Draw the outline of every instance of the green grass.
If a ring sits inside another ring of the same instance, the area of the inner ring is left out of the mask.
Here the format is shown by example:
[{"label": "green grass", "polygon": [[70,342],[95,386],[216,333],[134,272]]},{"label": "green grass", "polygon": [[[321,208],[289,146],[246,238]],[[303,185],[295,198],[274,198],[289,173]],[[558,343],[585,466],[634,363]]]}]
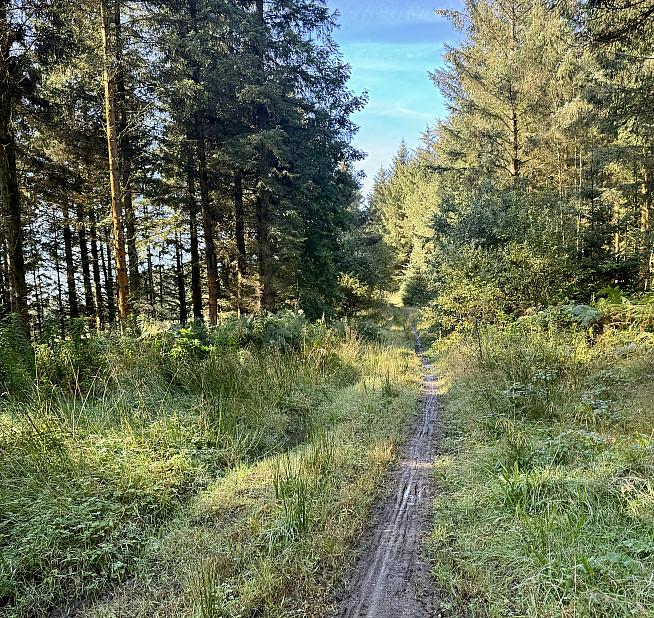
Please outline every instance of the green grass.
[{"label": "green grass", "polygon": [[[402,326],[374,341],[365,341],[349,328],[335,330],[299,322],[295,325],[267,323],[234,335],[234,327],[200,334],[153,332],[135,337],[59,342],[36,354],[37,384],[26,397],[5,399],[0,410],[0,616],[41,616],[54,607],[72,608],[86,616],[286,616],[324,615],[374,494],[420,393],[419,367]],[[96,358],[95,371],[81,371]]]},{"label": "green grass", "polygon": [[437,586],[443,591],[442,606],[447,614],[466,616],[654,616],[654,382],[654,338],[644,331],[609,331],[592,341],[582,329],[555,330],[524,323],[502,331],[490,329],[482,336],[481,359],[478,342],[461,341],[433,347],[441,372],[447,434],[436,468],[441,491],[434,505],[433,528],[429,544]]}]

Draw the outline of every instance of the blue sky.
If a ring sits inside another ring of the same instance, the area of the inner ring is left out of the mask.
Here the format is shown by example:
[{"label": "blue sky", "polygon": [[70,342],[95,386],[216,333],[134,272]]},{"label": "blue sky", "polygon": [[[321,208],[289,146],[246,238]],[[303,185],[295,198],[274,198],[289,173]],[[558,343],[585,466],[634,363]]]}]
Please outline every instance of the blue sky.
[{"label": "blue sky", "polygon": [[444,105],[439,93],[427,74],[440,63],[444,42],[451,42],[455,36],[449,24],[433,12],[435,8],[449,5],[440,0],[328,0],[328,6],[339,11],[341,27],[335,33],[345,60],[352,68],[351,88],[358,93],[366,89],[369,94],[369,102],[365,109],[354,117],[360,128],[355,144],[367,153],[369,157],[359,166],[368,174],[364,184],[364,192],[369,191],[374,176],[381,166],[387,166],[403,138],[412,149],[418,144],[422,132],[438,118],[444,115]]}]

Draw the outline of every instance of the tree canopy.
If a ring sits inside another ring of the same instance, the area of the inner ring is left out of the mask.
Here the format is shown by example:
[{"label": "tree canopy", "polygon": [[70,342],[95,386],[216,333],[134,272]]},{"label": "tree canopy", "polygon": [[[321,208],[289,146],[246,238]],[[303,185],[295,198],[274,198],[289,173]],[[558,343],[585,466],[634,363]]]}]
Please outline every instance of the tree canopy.
[{"label": "tree canopy", "polygon": [[[633,294],[651,291],[654,248],[651,227],[654,161],[651,106],[653,54],[648,13],[650,3],[549,3],[542,0],[485,0],[465,3],[461,11],[440,11],[460,32],[460,41],[446,49],[444,66],[431,75],[447,103],[448,114],[429,130],[415,153],[402,146],[390,167],[378,176],[372,201],[380,209],[386,240],[396,251],[406,303],[430,304],[434,321],[446,330],[482,317],[515,316],[556,302],[586,301],[615,286]],[[630,36],[620,36],[629,23]]]},{"label": "tree canopy", "polygon": [[66,1],[4,0],[0,3],[0,156],[2,215],[0,250],[0,314],[19,313],[24,325],[34,333],[66,331],[69,318],[86,317],[93,327],[125,322],[135,315],[215,323],[219,312],[303,308],[315,317],[339,310],[345,297],[341,276],[343,240],[354,226],[360,201],[354,163],[363,156],[350,143],[357,129],[350,116],[365,104],[365,96],[352,93],[348,86],[349,72],[332,37],[337,18],[322,0],[158,0],[151,2],[110,0],[72,5]]}]

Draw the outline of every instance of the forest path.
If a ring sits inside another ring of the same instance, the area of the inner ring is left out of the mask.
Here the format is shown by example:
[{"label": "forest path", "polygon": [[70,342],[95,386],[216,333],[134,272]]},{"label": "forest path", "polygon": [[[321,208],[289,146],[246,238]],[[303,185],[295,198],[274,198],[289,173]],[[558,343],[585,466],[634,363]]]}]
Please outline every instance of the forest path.
[{"label": "forest path", "polygon": [[436,381],[428,361],[422,352],[420,337],[416,332],[416,349],[423,365],[424,392],[415,426],[404,449],[402,458],[389,479],[388,493],[373,509],[372,524],[360,543],[358,560],[347,586],[339,614],[341,618],[429,618],[434,615],[433,587],[430,583],[428,569],[420,554],[422,537],[429,524],[429,510],[434,490],[432,474],[433,462],[440,433]]}]

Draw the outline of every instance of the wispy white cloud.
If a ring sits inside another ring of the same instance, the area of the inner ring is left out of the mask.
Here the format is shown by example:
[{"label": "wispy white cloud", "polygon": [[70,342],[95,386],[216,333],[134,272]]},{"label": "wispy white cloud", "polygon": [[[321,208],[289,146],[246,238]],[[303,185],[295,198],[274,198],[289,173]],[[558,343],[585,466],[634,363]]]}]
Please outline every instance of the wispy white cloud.
[{"label": "wispy white cloud", "polygon": [[329,5],[338,9],[342,16],[345,24],[350,20],[362,21],[364,23],[372,25],[400,25],[442,21],[443,19],[434,12],[438,2],[434,0],[407,0],[401,4],[393,0],[382,1],[368,0],[352,0],[346,1],[330,0]]},{"label": "wispy white cloud", "polygon": [[385,103],[377,101],[372,101],[365,109],[361,115],[374,115],[380,117],[410,119],[419,120],[430,123],[435,119],[435,111],[425,111],[400,104],[394,103]]},{"label": "wispy white cloud", "polygon": [[346,59],[356,71],[373,70],[384,71],[391,70],[403,72],[419,70],[424,72],[425,65],[432,67],[440,61],[443,45],[437,41],[430,43],[400,43],[390,42],[386,43],[374,42],[348,43],[342,47],[346,54]]}]

